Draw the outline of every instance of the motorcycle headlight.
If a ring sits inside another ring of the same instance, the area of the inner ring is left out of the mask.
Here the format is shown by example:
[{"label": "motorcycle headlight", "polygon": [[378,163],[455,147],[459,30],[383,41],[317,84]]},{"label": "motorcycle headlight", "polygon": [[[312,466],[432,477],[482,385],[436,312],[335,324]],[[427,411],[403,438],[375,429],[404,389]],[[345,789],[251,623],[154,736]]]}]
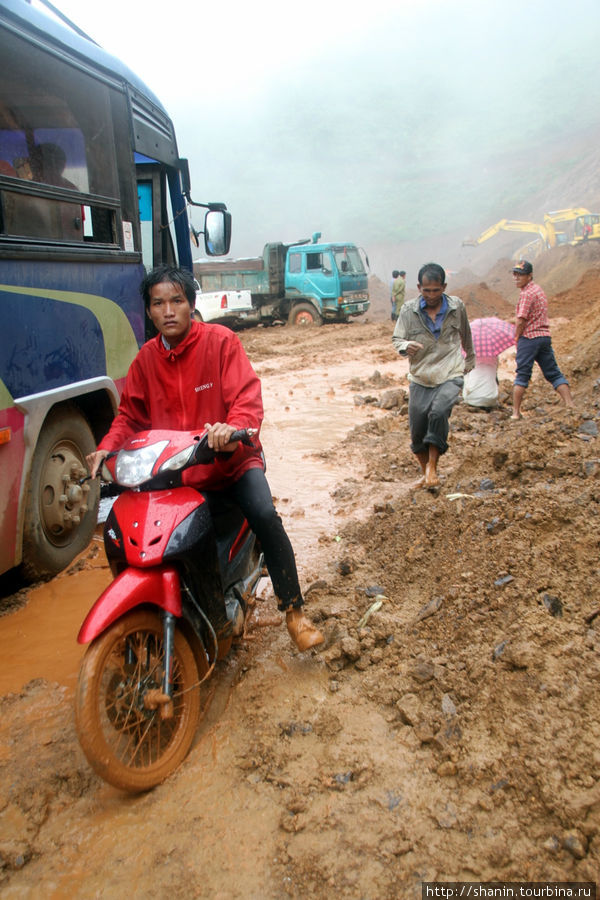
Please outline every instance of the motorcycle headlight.
[{"label": "motorcycle headlight", "polygon": [[189,460],[198,445],[194,444],[171,457],[161,465],[159,471],[161,472],[181,469]]},{"label": "motorcycle headlight", "polygon": [[168,441],[161,441],[156,443],[133,450],[121,450],[118,454],[115,469],[116,480],[120,484],[127,487],[136,487],[150,479],[156,462],[168,444]]}]

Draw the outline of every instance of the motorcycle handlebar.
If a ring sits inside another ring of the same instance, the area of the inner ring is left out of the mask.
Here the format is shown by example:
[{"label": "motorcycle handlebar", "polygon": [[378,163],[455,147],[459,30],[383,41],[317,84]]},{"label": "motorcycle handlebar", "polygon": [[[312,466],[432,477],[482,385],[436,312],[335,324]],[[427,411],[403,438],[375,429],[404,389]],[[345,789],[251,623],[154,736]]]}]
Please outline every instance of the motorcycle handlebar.
[{"label": "motorcycle handlebar", "polygon": [[248,428],[246,429],[241,429],[234,432],[233,433],[230,438],[230,442],[238,441],[248,446],[252,446],[253,442],[253,438],[257,431],[256,429]]},{"label": "motorcycle handlebar", "polygon": [[[208,439],[206,433],[200,441],[194,455],[194,459],[196,463],[207,463],[212,462],[218,452],[208,447]],[[229,439],[229,443],[236,442],[240,442],[248,446],[253,446],[253,438],[258,429],[248,428],[238,430],[233,432]],[[227,456],[232,455],[227,452]]]}]

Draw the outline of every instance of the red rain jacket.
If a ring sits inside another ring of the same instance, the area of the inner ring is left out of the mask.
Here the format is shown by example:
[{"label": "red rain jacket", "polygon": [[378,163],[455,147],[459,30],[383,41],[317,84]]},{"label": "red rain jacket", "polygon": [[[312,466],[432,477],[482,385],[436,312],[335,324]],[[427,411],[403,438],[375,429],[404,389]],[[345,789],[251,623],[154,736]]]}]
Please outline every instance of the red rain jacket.
[{"label": "red rain jacket", "polygon": [[[127,438],[137,432],[151,429],[202,430],[205,423],[225,422],[234,427],[260,429],[263,417],[261,386],[238,337],[224,326],[193,322],[188,336],[176,347],[167,351],[160,334],[143,345],[130,366],[117,415],[98,449],[113,451],[121,448]],[[238,480],[244,472],[255,467],[264,468],[261,446],[256,435],[253,448],[240,444],[230,457],[217,457],[215,464],[194,466],[184,473],[184,484],[203,489],[220,489]]]}]

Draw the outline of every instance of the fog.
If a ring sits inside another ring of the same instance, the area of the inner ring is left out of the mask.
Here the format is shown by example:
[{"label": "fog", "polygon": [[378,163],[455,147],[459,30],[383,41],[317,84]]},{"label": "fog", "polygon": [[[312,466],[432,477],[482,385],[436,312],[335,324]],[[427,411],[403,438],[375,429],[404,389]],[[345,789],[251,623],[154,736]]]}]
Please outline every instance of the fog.
[{"label": "fog", "polygon": [[[377,0],[358,8],[335,0],[295,5],[259,0],[251,4],[221,3],[218,8],[176,0],[168,4],[86,0],[58,0],[58,6],[92,37],[136,71],[161,100],[175,123],[180,154],[189,157],[194,199],[226,201],[234,220],[232,255],[259,255],[266,240],[295,240],[321,230],[324,239],[353,241],[364,247],[378,276],[387,279],[391,268],[417,265],[449,240],[460,246],[459,235],[476,234],[499,218],[533,218],[545,186],[588,151],[600,128],[600,109],[597,70],[600,18],[597,0],[576,0],[570,3],[504,0],[412,3]],[[554,205],[588,205],[588,198],[563,196]],[[568,150],[556,156],[549,150],[563,142]],[[459,253],[444,264],[460,265]]]}]

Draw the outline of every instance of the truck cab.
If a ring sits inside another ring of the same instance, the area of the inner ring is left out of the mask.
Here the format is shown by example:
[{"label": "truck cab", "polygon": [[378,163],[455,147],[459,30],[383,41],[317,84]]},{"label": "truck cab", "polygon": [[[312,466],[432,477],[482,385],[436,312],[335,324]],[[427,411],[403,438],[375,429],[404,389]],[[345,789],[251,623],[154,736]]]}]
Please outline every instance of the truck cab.
[{"label": "truck cab", "polygon": [[285,275],[285,298],[289,306],[288,321],[292,324],[320,324],[324,320],[344,321],[353,316],[358,316],[369,309],[368,276],[358,248],[353,244],[335,243],[317,244],[319,235],[315,235],[311,244],[290,245],[287,253]]}]

